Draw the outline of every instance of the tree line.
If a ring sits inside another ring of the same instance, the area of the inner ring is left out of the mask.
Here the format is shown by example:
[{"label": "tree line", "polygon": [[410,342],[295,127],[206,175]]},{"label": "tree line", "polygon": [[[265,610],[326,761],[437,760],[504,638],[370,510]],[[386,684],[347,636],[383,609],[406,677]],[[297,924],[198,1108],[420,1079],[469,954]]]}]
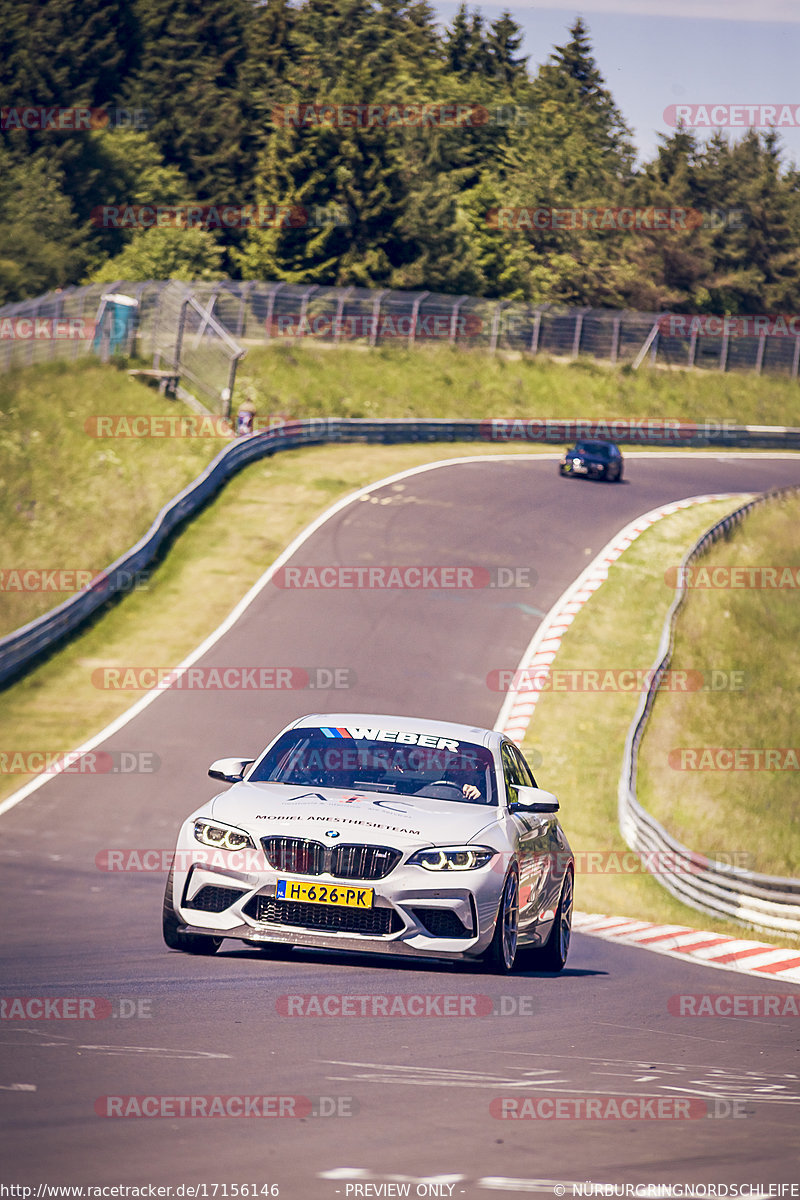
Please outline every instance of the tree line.
[{"label": "tree line", "polygon": [[507,11],[491,22],[465,4],[444,30],[424,0],[86,0],[0,0],[0,304],[88,280],[224,277],[430,291],[603,307],[738,314],[794,311],[800,301],[800,173],[784,157],[778,133],[750,131],[733,141],[718,133],[705,142],[681,127],[662,135],[654,158],[638,166],[632,136],[593,55],[589,31],[579,18],[537,68],[520,55],[523,33]]}]

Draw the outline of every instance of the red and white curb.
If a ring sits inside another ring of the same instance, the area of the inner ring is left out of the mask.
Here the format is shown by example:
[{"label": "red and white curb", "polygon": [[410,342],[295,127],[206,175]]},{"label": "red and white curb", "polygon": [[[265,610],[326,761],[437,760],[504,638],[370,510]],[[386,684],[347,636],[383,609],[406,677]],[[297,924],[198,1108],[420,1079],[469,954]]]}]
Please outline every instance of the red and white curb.
[{"label": "red and white curb", "polygon": [[677,925],[656,924],[631,918],[581,913],[573,914],[573,929],[580,933],[645,949],[705,966],[800,985],[800,947],[791,949]]},{"label": "red and white curb", "polygon": [[[583,606],[607,578],[609,568],[640,535],[662,518],[701,503],[738,498],[741,493],[723,493],[691,497],[656,508],[635,519],[620,531],[598,554],[556,602],[542,621],[518,664],[516,678],[523,672],[541,672],[552,665],[565,633]],[[501,731],[520,746],[529,727],[541,690],[533,687],[530,691],[509,691],[494,728]]]}]

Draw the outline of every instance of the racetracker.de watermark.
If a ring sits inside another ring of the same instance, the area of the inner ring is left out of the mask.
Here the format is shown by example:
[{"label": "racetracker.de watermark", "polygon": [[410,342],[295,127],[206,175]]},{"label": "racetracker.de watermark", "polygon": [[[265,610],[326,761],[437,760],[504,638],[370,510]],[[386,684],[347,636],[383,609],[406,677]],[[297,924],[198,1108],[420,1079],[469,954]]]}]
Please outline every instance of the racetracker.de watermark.
[{"label": "racetracker.de watermark", "polygon": [[414,338],[436,340],[477,337],[483,332],[483,320],[475,313],[420,313],[416,316],[366,313],[340,314],[331,312],[312,314],[290,312],[273,316],[265,321],[265,330],[270,337],[336,339],[365,339],[385,340]]},{"label": "racetracker.de watermark", "polygon": [[700,425],[671,419],[658,419],[595,421],[540,419],[504,419],[495,418],[480,421],[480,438],[489,441],[525,441],[555,443],[568,443],[583,439],[587,439],[652,444],[681,444],[692,438],[718,432],[722,426],[715,424]]},{"label": "racetracker.de watermark", "polygon": [[140,590],[148,586],[151,574],[145,569],[133,572],[117,569],[112,574],[105,570],[97,572],[80,568],[46,568],[27,566],[19,566],[0,569],[0,593],[74,593],[84,591],[104,591],[114,583],[116,591]]},{"label": "racetracker.de watermark", "polygon": [[97,332],[96,322],[78,317],[49,318],[43,317],[1,317],[0,322],[0,341],[28,342],[33,341],[70,341],[93,340]]},{"label": "racetracker.de watermark", "polygon": [[291,1119],[304,1118],[348,1118],[356,1116],[360,1106],[355,1097],[342,1095],[333,1096],[281,1095],[212,1094],[208,1095],[104,1095],[95,1101],[94,1110],[97,1116],[104,1118],[183,1118],[187,1119],[220,1118]]},{"label": "racetracker.de watermark", "polygon": [[690,338],[695,337],[730,338],[763,337],[800,337],[800,315],[795,314],[722,316],[713,315],[665,314],[658,319],[658,331],[664,337]]},{"label": "racetracker.de watermark", "polygon": [[731,1118],[740,1119],[751,1115],[753,1109],[747,1109],[744,1101],[716,1098],[710,1099],[636,1095],[584,1096],[537,1096],[496,1097],[489,1105],[490,1116],[499,1120],[570,1120],[575,1121],[598,1120],[655,1120],[659,1121]]},{"label": "racetracker.de watermark", "polygon": [[220,202],[201,204],[125,204],[97,206],[90,211],[90,222],[98,228],[116,230],[162,228],[213,230],[231,229],[302,228],[320,228],[353,224],[353,212],[345,206],[332,204],[311,206],[267,203],[260,204]]},{"label": "racetracker.de watermark", "polygon": [[240,691],[345,690],[356,686],[357,678],[353,668],[320,666],[304,667],[197,667],[171,668],[147,666],[108,667],[95,668],[91,676],[92,686],[102,690],[122,690],[143,691],[172,689],[190,691]]},{"label": "racetracker.de watermark", "polygon": [[481,127],[490,123],[490,110],[478,103],[417,103],[411,102],[373,103],[355,101],[341,104],[310,102],[274,106],[271,119],[276,126],[294,128],[350,128],[373,129],[409,128],[460,128]]},{"label": "racetracker.de watermark", "polygon": [[277,569],[271,582],[283,590],[469,590],[493,588],[530,588],[536,584],[539,575],[532,567],[506,565],[489,568],[477,566],[423,565],[329,565],[285,566]]},{"label": "racetracker.de watermark", "polygon": [[290,994],[278,996],[274,1010],[281,1016],[291,1018],[470,1018],[534,1016],[537,1010],[533,996],[502,995],[495,997],[483,994],[437,993],[392,994],[358,993],[338,994],[327,993],[323,994]]},{"label": "racetracker.de watermark", "polygon": [[[211,414],[203,415],[183,414],[169,415],[147,414],[96,414],[85,418],[84,433],[96,438],[146,439],[152,438],[230,438],[236,433],[232,421],[224,417]],[[293,423],[294,419],[286,414],[254,415],[252,433],[277,430]]]},{"label": "racetracker.de watermark", "polygon": [[742,590],[746,589],[767,590],[800,590],[800,566],[719,565],[715,566],[678,565],[669,567],[663,576],[668,587],[713,590]]},{"label": "racetracker.de watermark", "polygon": [[10,132],[14,130],[24,130],[36,132],[87,132],[92,130],[120,128],[133,129],[147,129],[151,122],[151,115],[148,109],[141,109],[43,106],[26,105],[0,108],[0,132]]},{"label": "racetracker.de watermark", "polygon": [[697,209],[681,207],[601,207],[555,208],[541,206],[525,207],[506,206],[488,209],[484,223],[491,229],[513,232],[554,231],[667,232],[685,231],[702,227],[707,221],[706,214]]},{"label": "racetracker.de watermark", "polygon": [[[636,874],[693,875],[704,873],[712,864],[716,867],[723,865],[735,869],[752,869],[754,865],[754,856],[748,851],[720,851],[714,854],[713,861],[704,855],[694,854],[690,857],[671,851],[646,851],[580,850],[573,853],[575,873],[580,874],[627,875]],[[537,855],[535,861],[548,861],[554,873],[560,874],[566,868],[569,858],[563,854],[556,853],[549,856]]]},{"label": "racetracker.de watermark", "polygon": [[152,1019],[152,998],[64,996],[46,997],[28,996],[0,997],[0,1020],[104,1020],[112,1018],[125,1019]]},{"label": "racetracker.de watermark", "polygon": [[709,103],[681,103],[667,106],[663,113],[663,119],[668,126],[675,128],[681,124],[687,128],[734,128],[795,127],[800,126],[800,105],[781,103],[737,103],[731,104]]},{"label": "racetracker.de watermark", "polygon": [[71,752],[46,750],[0,750],[0,774],[79,774],[83,775],[134,774],[154,774],[160,769],[161,759],[155,752],[138,750]]},{"label": "racetracker.de watermark", "polygon": [[668,756],[668,764],[673,770],[690,771],[800,771],[800,747],[770,748],[741,747],[683,747],[670,749]]},{"label": "racetracker.de watermark", "polygon": [[674,1017],[773,1017],[777,1018],[800,1017],[800,996],[795,993],[784,994],[760,993],[724,993],[720,994],[676,994],[668,997],[667,1010]]},{"label": "racetracker.de watermark", "polygon": [[[490,691],[522,693],[534,692],[617,693],[637,693],[650,688],[657,674],[654,669],[636,668],[592,668],[556,669],[548,667],[530,668],[495,668],[486,675],[486,684]],[[741,692],[745,690],[745,672],[740,670],[704,669],[667,669],[659,677],[659,690],[669,692],[723,691]]]}]

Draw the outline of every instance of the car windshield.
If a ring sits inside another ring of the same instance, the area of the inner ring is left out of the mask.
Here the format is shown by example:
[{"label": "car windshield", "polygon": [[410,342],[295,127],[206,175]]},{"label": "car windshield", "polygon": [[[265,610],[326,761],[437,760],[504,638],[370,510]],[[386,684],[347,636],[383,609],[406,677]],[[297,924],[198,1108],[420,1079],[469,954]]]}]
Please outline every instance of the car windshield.
[{"label": "car windshield", "polygon": [[593,442],[582,442],[577,444],[576,451],[583,452],[597,456],[607,458],[611,456],[611,448],[607,443]]},{"label": "car windshield", "polygon": [[294,786],[336,788],[354,792],[376,792],[465,803],[497,805],[493,756],[487,748],[455,739],[422,733],[373,729],[299,728],[285,732],[257,763],[247,778],[249,782],[269,782]]}]

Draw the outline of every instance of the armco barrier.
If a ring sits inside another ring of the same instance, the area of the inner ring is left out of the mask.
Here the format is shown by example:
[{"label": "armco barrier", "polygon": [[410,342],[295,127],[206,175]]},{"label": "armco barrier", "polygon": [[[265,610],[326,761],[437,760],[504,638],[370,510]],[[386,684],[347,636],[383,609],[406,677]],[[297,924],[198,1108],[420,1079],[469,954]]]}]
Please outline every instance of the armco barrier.
[{"label": "armco barrier", "polygon": [[[640,853],[669,854],[679,861],[675,873],[659,873],[654,876],[663,886],[681,901],[699,910],[721,918],[731,918],[760,930],[800,933],[800,879],[769,876],[714,861],[685,847],[671,836],[639,803],[635,792],[639,748],[661,679],[670,664],[674,646],[676,617],[686,597],[685,572],[679,571],[680,586],[667,615],[649,688],[642,695],[627,736],[618,790],[619,822],[622,834],[630,849]],[[755,507],[782,495],[793,494],[800,489],[789,487],[768,492],[746,504],[711,527],[683,557],[681,568],[688,566],[701,556],[716,542],[727,535]]]},{"label": "armco barrier", "polygon": [[90,586],[47,613],[0,640],[0,687],[7,685],[86,623],[109,599],[129,588],[132,579],[154,562],[167,539],[186,518],[194,514],[241,468],[277,451],[304,445],[338,442],[363,442],[383,444],[454,441],[563,444],[581,437],[612,437],[620,443],[650,446],[800,449],[800,429],[778,427],[701,425],[672,422],[611,422],[540,420],[429,420],[324,418],[293,421],[235,442],[223,449],[195,481],[164,506],[140,541],[97,577]]}]

